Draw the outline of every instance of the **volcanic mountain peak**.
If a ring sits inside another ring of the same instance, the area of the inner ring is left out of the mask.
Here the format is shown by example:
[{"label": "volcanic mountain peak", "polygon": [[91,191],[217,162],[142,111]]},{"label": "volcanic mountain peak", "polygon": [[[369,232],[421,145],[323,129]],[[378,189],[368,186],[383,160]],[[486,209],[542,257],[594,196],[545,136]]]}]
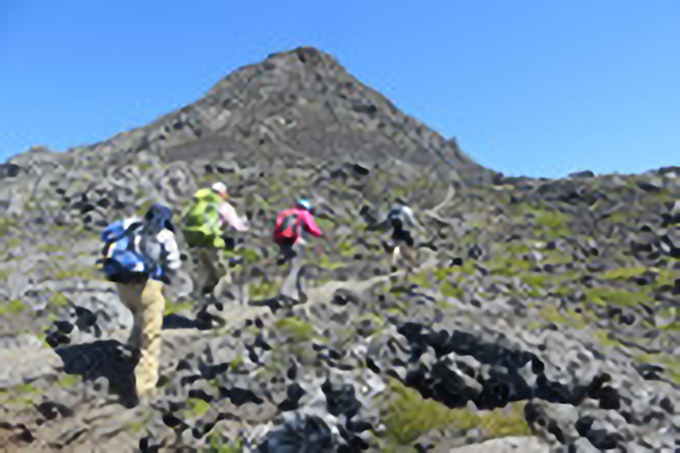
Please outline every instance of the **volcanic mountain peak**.
[{"label": "volcanic mountain peak", "polygon": [[161,117],[148,125],[118,134],[110,139],[93,145],[73,149],[68,152],[77,161],[95,167],[105,165],[107,161],[133,158],[141,153],[169,162],[193,160],[230,161],[245,165],[265,162],[273,164],[292,165],[303,159],[337,160],[368,163],[399,162],[433,168],[442,177],[448,180],[490,181],[493,172],[479,165],[460,151],[454,140],[447,140],[424,124],[400,111],[389,99],[361,83],[327,53],[310,47],[301,47],[289,51],[271,54],[262,62],[241,67],[218,82],[198,101]]}]

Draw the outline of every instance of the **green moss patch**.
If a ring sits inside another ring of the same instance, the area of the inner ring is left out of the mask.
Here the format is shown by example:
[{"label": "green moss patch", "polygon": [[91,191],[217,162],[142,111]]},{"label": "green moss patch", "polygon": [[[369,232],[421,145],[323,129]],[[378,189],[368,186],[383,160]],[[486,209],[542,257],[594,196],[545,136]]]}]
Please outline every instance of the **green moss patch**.
[{"label": "green moss patch", "polygon": [[614,305],[632,307],[638,306],[641,303],[651,303],[652,301],[651,297],[645,293],[628,290],[603,287],[598,288],[590,288],[586,293],[587,299],[601,306]]},{"label": "green moss patch", "polygon": [[595,317],[594,313],[580,313],[575,310],[561,310],[556,307],[548,305],[541,308],[538,311],[539,316],[549,322],[556,324],[566,325],[575,329],[579,330],[589,325],[590,325],[590,319],[594,319]]},{"label": "green moss patch", "polygon": [[474,410],[467,407],[451,409],[440,403],[429,399],[423,399],[417,391],[404,386],[395,380],[391,380],[386,391],[388,400],[382,416],[382,420],[386,427],[386,435],[391,444],[398,446],[410,445],[421,436],[432,430],[452,430],[459,431],[461,435],[472,429],[481,429],[486,438],[495,438],[528,434],[529,429],[523,415],[523,404],[515,403],[504,408],[491,411]]},{"label": "green moss patch", "polygon": [[656,364],[661,364],[665,369],[666,373],[672,382],[680,386],[680,358],[667,354],[663,353],[661,354],[643,354],[635,357],[636,360],[643,363]]},{"label": "green moss patch", "polygon": [[292,317],[279,319],[275,324],[275,327],[284,334],[291,337],[296,342],[302,342],[322,339],[322,338],[311,324]]},{"label": "green moss patch", "polygon": [[450,297],[455,298],[460,300],[463,299],[465,293],[463,289],[453,283],[446,281],[441,285],[440,290],[441,294],[445,297]]},{"label": "green moss patch", "polygon": [[4,304],[0,304],[0,315],[16,315],[22,313],[26,311],[28,307],[20,300],[13,300],[8,303]]}]

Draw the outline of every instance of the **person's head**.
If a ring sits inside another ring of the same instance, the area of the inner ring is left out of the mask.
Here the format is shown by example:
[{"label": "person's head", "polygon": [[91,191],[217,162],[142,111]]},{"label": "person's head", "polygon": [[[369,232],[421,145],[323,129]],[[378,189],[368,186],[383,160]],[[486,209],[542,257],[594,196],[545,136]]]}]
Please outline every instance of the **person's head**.
[{"label": "person's head", "polygon": [[221,182],[217,182],[212,185],[211,189],[218,195],[224,199],[228,199],[227,186],[223,183]]},{"label": "person's head", "polygon": [[310,211],[312,210],[312,203],[307,199],[301,199],[297,201],[296,205],[298,208]]}]

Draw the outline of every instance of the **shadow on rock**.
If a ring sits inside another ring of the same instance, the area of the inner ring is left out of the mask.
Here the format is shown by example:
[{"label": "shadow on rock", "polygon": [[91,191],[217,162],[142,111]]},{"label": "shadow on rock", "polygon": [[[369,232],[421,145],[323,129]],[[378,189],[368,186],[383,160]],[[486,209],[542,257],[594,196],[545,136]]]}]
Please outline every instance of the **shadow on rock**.
[{"label": "shadow on rock", "polygon": [[311,453],[316,452],[333,451],[334,441],[331,430],[325,422],[318,417],[312,416],[295,419],[295,423],[286,423],[281,427],[268,433],[267,437],[263,443],[259,445],[256,451],[259,453],[309,452]]},{"label": "shadow on rock", "polygon": [[163,317],[162,330],[188,329],[209,330],[212,326],[210,319],[204,316],[197,316],[195,320],[178,314],[169,314]]},{"label": "shadow on rock", "polygon": [[135,387],[134,369],[138,358],[131,354],[123,344],[115,340],[108,340],[84,344],[62,347],[55,350],[64,363],[63,371],[68,374],[79,375],[86,381],[94,381],[103,376],[107,381],[109,393],[116,395],[120,398],[120,403],[127,407],[135,405],[137,401]]},{"label": "shadow on rock", "polygon": [[[536,398],[551,402],[577,406],[586,398],[598,399],[601,408],[618,410],[620,406],[618,391],[610,387],[603,387],[604,383],[610,380],[610,375],[597,375],[589,385],[567,385],[547,379],[544,372],[545,365],[534,353],[514,350],[496,344],[483,342],[466,332],[454,331],[423,332],[424,326],[409,322],[398,329],[399,333],[405,336],[410,346],[410,363],[417,363],[424,352],[430,347],[434,350],[436,358],[440,359],[452,352],[461,356],[472,356],[481,363],[498,367],[491,370],[487,378],[475,374],[473,370],[469,370],[461,363],[457,365],[463,368],[463,373],[478,381],[483,390],[470,399],[470,392],[461,392],[465,387],[465,380],[451,370],[448,363],[438,360],[430,368],[421,363],[407,374],[406,383],[426,396],[439,401],[450,407],[459,407],[471,399],[481,409],[492,409],[504,406],[510,402]],[[533,385],[529,385],[520,370],[530,364],[526,371],[534,376]]]},{"label": "shadow on rock", "polygon": [[[545,375],[545,365],[534,353],[511,349],[498,344],[484,342],[469,333],[456,330],[449,332],[445,330],[436,331],[418,323],[408,322],[398,328],[398,332],[406,338],[409,347],[401,350],[407,353],[409,363],[415,365],[407,371],[402,383],[418,391],[423,398],[430,398],[451,408],[464,407],[470,400],[480,409],[492,410],[516,401],[530,401],[525,408],[526,419],[530,426],[540,419],[532,400],[579,406],[587,397],[598,402],[601,409],[619,411],[624,418],[628,414],[622,409],[621,398],[617,390],[605,384],[612,379],[608,374],[598,374],[586,385],[572,383],[566,384],[551,380]],[[577,424],[581,436],[586,438],[597,448],[613,449],[624,439],[617,433],[609,433],[603,430],[594,430],[581,419]],[[460,357],[471,356],[481,364],[491,365],[488,375],[484,376],[464,361],[446,359],[451,352]],[[566,443],[564,432],[555,424],[551,431],[561,443]],[[430,348],[434,351],[435,360],[425,365],[421,359]],[[393,345],[388,345],[392,351],[397,352]]]}]

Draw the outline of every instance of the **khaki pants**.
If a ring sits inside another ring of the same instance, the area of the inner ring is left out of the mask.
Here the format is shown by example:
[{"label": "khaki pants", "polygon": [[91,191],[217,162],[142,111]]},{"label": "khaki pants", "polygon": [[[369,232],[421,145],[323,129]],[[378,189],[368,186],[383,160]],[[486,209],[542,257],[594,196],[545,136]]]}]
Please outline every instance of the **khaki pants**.
[{"label": "khaki pants", "polygon": [[196,257],[198,261],[198,267],[197,272],[198,276],[197,283],[197,288],[205,288],[208,293],[212,293],[215,288],[223,278],[226,284],[231,284],[231,275],[229,271],[229,264],[227,259],[223,254],[223,250],[212,248],[201,247],[196,249]]},{"label": "khaki pants", "polygon": [[132,331],[127,343],[139,351],[139,361],[135,369],[135,377],[137,393],[140,396],[152,393],[157,383],[159,376],[159,364],[162,340],[161,333],[165,304],[163,293],[163,283],[155,280],[146,280],[145,282],[126,285],[122,284],[117,284],[120,300],[132,313],[134,320]]}]

